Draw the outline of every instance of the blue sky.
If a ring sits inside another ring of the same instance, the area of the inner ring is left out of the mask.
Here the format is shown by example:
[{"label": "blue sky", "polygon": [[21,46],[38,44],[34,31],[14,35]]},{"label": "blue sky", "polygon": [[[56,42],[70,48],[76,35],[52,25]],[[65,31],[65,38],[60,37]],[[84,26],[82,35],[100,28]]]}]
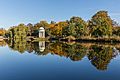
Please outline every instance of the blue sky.
[{"label": "blue sky", "polygon": [[86,20],[90,19],[97,11],[102,10],[106,10],[108,11],[110,16],[114,19],[120,23],[120,17],[119,19],[120,13],[120,0],[0,0],[0,27],[7,28],[9,28],[11,26],[16,25],[20,23],[25,23],[25,24],[29,23],[33,23],[34,24],[40,21],[41,20],[45,20],[49,22],[52,20],[53,21],[59,21],[68,20],[70,17],[75,16],[79,16]]}]

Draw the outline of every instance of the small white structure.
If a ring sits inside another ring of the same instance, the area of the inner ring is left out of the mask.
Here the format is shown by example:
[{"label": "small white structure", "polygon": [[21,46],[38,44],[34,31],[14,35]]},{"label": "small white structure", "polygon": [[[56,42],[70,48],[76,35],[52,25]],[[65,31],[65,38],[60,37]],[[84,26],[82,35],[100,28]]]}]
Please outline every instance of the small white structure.
[{"label": "small white structure", "polygon": [[39,44],[39,48],[40,52],[43,52],[45,49],[45,41],[40,41]]},{"label": "small white structure", "polygon": [[39,38],[45,38],[45,29],[42,27],[40,27],[39,32]]}]

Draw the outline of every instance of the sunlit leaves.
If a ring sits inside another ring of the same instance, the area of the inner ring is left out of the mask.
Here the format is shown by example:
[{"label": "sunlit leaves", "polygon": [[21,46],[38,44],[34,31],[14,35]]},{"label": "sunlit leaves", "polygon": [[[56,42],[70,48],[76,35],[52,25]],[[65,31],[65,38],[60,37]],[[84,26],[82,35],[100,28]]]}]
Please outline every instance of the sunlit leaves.
[{"label": "sunlit leaves", "polygon": [[6,30],[2,28],[0,30],[0,36],[4,36],[6,32]]},{"label": "sunlit leaves", "polygon": [[112,32],[113,24],[111,19],[108,15],[107,11],[100,11],[96,13],[89,22],[88,24],[89,30],[90,28],[90,33],[88,33],[93,35],[91,36],[97,36],[95,37],[104,36],[111,36],[112,34]]}]

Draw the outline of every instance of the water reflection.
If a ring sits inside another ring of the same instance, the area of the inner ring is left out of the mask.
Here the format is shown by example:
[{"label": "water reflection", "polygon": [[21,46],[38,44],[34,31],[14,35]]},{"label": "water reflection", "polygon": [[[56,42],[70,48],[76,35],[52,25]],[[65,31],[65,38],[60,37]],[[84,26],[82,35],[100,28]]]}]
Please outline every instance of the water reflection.
[{"label": "water reflection", "polygon": [[86,55],[87,57],[90,61],[93,66],[94,66],[99,70],[107,70],[108,66],[108,65],[112,59],[119,55],[119,46],[106,44],[102,44],[88,43],[69,43],[57,42],[51,43],[43,41],[37,42],[28,42],[25,40],[9,40],[7,41],[6,41],[9,47],[10,48],[15,51],[17,51],[21,53],[21,54],[25,52],[26,50],[29,53],[33,53],[37,55],[41,55],[54,54],[59,56],[63,56],[72,60],[73,61],[81,61]]},{"label": "water reflection", "polygon": [[89,51],[88,57],[91,62],[97,69],[102,70],[106,70],[107,68],[108,63],[110,63],[110,62],[113,57],[113,52],[112,47],[107,47],[94,45],[92,46],[91,47],[91,51]]},{"label": "water reflection", "polygon": [[4,41],[0,41],[0,46],[6,46],[7,45],[5,41],[3,40]]}]

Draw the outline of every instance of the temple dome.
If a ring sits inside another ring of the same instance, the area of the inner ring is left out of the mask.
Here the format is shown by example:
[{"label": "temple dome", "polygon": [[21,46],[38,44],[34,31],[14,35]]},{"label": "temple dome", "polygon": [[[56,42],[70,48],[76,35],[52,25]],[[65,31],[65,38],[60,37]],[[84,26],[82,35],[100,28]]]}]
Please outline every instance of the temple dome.
[{"label": "temple dome", "polygon": [[41,30],[45,30],[44,27],[40,27],[39,29]]}]

